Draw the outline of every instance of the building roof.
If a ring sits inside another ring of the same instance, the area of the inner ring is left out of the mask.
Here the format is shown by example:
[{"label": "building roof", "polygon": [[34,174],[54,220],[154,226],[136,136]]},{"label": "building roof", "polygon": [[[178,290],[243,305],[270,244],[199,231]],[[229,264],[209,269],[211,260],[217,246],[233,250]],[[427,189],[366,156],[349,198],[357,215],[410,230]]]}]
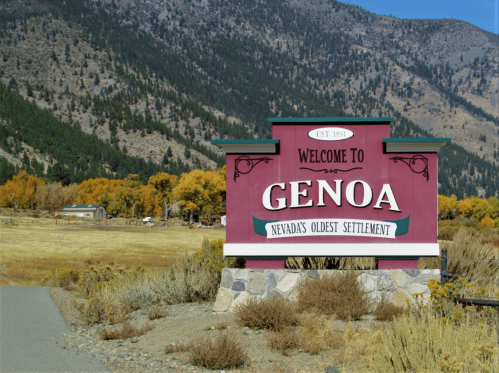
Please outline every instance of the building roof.
[{"label": "building roof", "polygon": [[90,211],[94,211],[103,206],[99,204],[83,205],[79,205],[73,204],[75,205],[66,205],[62,211],[65,212],[73,212]]}]

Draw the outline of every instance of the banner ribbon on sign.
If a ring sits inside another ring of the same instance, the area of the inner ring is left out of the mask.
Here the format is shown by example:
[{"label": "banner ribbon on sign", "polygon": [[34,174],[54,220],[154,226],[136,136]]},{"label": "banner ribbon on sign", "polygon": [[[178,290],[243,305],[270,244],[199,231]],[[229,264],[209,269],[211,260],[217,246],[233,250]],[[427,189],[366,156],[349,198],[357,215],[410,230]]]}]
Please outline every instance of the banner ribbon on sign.
[{"label": "banner ribbon on sign", "polygon": [[254,230],[257,234],[267,236],[267,238],[278,238],[304,236],[338,235],[391,238],[402,235],[408,232],[409,227],[410,215],[405,218],[397,220],[386,220],[380,221],[353,219],[305,219],[288,221],[268,220],[259,219],[253,216]]}]

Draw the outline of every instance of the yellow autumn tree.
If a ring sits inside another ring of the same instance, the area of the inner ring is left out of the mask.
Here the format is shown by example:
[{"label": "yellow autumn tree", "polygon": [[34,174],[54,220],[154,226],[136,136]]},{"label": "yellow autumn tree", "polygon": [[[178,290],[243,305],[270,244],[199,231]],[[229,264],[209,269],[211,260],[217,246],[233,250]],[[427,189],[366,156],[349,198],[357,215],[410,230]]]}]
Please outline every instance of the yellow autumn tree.
[{"label": "yellow autumn tree", "polygon": [[224,205],[224,197],[226,188],[225,181],[219,173],[211,171],[194,170],[188,173],[183,174],[173,192],[177,200],[181,202],[185,209],[190,212],[190,219],[192,223],[193,214],[204,214],[208,219],[212,219],[212,215],[220,213],[220,206]]},{"label": "yellow autumn tree", "polygon": [[473,200],[469,197],[470,198],[463,199],[459,201],[458,206],[458,210],[460,215],[464,217],[470,217],[472,213],[473,205]]},{"label": "yellow autumn tree", "polygon": [[102,204],[98,198],[106,193],[113,193],[125,186],[125,180],[115,180],[104,178],[96,178],[94,179],[89,179],[82,182],[78,187],[81,193],[79,202],[85,204]]},{"label": "yellow autumn tree", "polygon": [[492,219],[496,219],[499,218],[499,198],[495,197],[489,197],[488,201],[491,208],[491,212],[490,216]]},{"label": "yellow autumn tree", "polygon": [[137,174],[130,174],[122,181],[121,186],[113,191],[107,190],[98,197],[98,203],[105,207],[108,214],[123,217],[134,217],[141,214],[136,213],[137,203],[141,200],[142,196],[140,189],[142,185]]},{"label": "yellow autumn tree", "polygon": [[441,195],[438,195],[438,215],[439,219],[451,219],[455,216],[455,212],[457,205],[457,198],[454,194],[450,197],[445,196]]},{"label": "yellow autumn tree", "polygon": [[491,213],[492,213],[492,209],[487,199],[483,198],[475,197],[471,197],[473,201],[473,204],[471,218],[480,221],[486,217],[490,217]]},{"label": "yellow autumn tree", "polygon": [[173,190],[178,182],[178,176],[169,174],[167,173],[162,172],[150,177],[147,184],[152,190],[156,198],[160,202],[155,207],[155,215],[160,216],[163,211],[165,219],[168,219],[168,215],[175,198],[173,194]]},{"label": "yellow autumn tree", "polygon": [[[140,198],[136,205],[136,216],[158,216],[161,212],[161,198],[155,194],[153,188],[149,185],[144,185],[139,188],[138,191]],[[159,214],[156,213],[159,207]]]},{"label": "yellow autumn tree", "polygon": [[0,186],[0,206],[5,207],[11,207],[17,210],[18,208],[27,209],[32,209],[36,207],[36,193],[39,186],[43,184],[43,181],[36,176],[28,174],[25,170],[22,170],[10,180],[7,181],[4,185]]},{"label": "yellow autumn tree", "polygon": [[491,217],[487,216],[481,220],[481,225],[492,228],[496,227],[495,226],[495,221]]}]

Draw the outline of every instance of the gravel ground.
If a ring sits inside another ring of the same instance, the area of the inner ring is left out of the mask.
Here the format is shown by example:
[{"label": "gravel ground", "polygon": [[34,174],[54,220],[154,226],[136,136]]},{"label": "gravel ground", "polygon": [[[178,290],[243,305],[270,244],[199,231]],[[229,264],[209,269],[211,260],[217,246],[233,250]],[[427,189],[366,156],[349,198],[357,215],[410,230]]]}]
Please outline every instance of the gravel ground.
[{"label": "gravel ground", "polygon": [[[102,340],[99,335],[104,329],[114,330],[122,326],[104,323],[88,326],[81,320],[79,311],[74,307],[75,298],[72,293],[59,288],[51,288],[50,293],[66,320],[72,331],[66,335],[62,343],[63,348],[84,352],[97,358],[111,371],[123,373],[142,372],[214,372],[189,364],[189,351],[169,354],[165,353],[165,346],[175,344],[187,344],[199,338],[214,338],[221,332],[215,329],[221,324],[226,324],[228,330],[234,332],[248,352],[249,364],[235,371],[240,372],[325,372],[327,367],[334,364],[334,352],[311,355],[300,350],[295,351],[291,356],[285,356],[268,348],[266,344],[267,331],[254,330],[237,324],[233,315],[229,313],[221,314],[213,313],[213,302],[163,305],[161,309],[168,313],[167,317],[151,321],[148,318],[148,312],[144,310],[135,311],[128,318],[131,324],[138,327],[150,324],[154,328],[138,338],[119,340]],[[356,323],[356,329],[377,327],[380,323],[369,318]],[[335,320],[339,329],[344,329],[346,324],[341,321]],[[342,367],[341,372],[355,371]]]}]

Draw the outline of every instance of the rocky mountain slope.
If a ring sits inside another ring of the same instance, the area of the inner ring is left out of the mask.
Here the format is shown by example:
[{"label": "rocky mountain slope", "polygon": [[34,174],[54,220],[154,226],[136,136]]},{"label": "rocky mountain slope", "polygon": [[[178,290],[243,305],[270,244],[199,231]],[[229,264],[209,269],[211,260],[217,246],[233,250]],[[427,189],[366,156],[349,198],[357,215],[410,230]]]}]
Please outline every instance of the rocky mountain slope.
[{"label": "rocky mountain slope", "polygon": [[[97,137],[115,148],[177,172],[193,167],[214,168],[223,163],[220,151],[209,144],[212,138],[270,137],[267,117],[340,116],[394,116],[393,136],[426,136],[451,137],[455,145],[443,151],[440,158],[440,191],[444,193],[493,195],[498,193],[499,135],[499,41],[497,36],[458,20],[405,20],[372,14],[358,7],[330,0],[248,1],[187,0],[109,1],[42,0],[22,1],[0,0],[0,79],[39,107],[48,109],[62,121],[61,126],[70,125]],[[11,161],[20,163],[24,153],[48,164],[54,161],[11,133],[2,151]]]}]

